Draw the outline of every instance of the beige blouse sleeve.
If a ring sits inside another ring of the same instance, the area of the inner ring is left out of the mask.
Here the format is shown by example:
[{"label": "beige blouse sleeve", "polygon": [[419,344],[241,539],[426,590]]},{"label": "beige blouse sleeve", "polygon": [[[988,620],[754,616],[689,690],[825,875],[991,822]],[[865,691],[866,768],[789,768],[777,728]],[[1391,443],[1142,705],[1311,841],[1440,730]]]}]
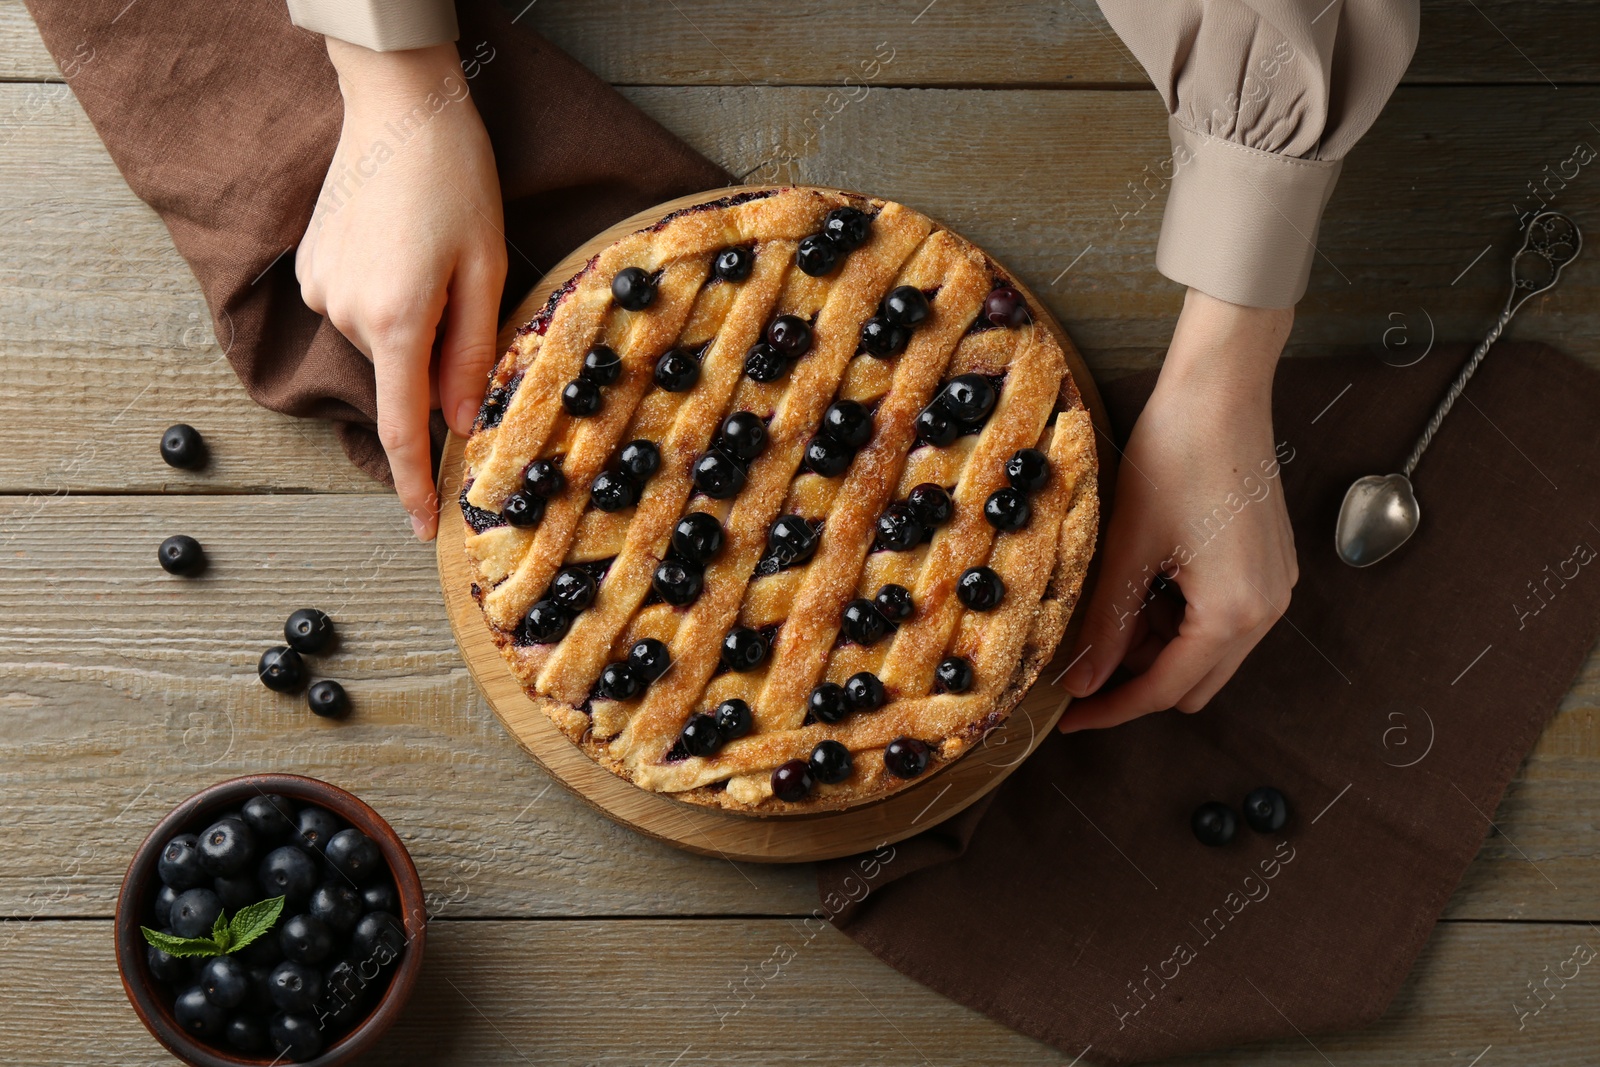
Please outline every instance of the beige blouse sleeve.
[{"label": "beige blouse sleeve", "polygon": [[1173,174],[1157,252],[1157,269],[1175,281],[1232,303],[1263,307],[1292,307],[1306,291],[1321,216],[1347,153],[1374,122],[1410,61],[1418,35],[1418,0],[1098,0],[1107,19],[1151,77],[1168,110]]},{"label": "beige blouse sleeve", "polygon": [[301,28],[378,51],[395,51],[420,48],[456,40],[459,36],[454,0],[287,0],[292,22]]}]

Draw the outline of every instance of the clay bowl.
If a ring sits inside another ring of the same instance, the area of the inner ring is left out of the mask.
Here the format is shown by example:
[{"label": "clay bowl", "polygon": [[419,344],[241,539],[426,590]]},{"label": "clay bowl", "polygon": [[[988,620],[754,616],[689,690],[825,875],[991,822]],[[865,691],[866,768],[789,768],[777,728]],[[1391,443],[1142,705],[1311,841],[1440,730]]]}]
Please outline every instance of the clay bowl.
[{"label": "clay bowl", "polygon": [[118,897],[114,923],[117,960],[124,988],[136,1014],[157,1040],[176,1057],[196,1067],[231,1067],[277,1063],[271,1058],[246,1056],[200,1042],[177,1024],[171,1009],[171,995],[149,973],[145,941],[139,927],[150,924],[154,897],[160,886],[156,865],[164,845],[178,833],[199,831],[214,817],[260,794],[279,794],[294,802],[322,806],[367,835],[378,845],[392,875],[398,896],[407,946],[383,996],[345,1036],[327,1046],[321,1055],[305,1063],[321,1067],[345,1064],[370,1049],[398,1017],[411,993],[421,968],[427,916],[421,882],[406,848],[388,823],[358,797],[323,781],[295,775],[268,773],[234,778],[206,788],[176,807],[151,832],[133,856]]}]

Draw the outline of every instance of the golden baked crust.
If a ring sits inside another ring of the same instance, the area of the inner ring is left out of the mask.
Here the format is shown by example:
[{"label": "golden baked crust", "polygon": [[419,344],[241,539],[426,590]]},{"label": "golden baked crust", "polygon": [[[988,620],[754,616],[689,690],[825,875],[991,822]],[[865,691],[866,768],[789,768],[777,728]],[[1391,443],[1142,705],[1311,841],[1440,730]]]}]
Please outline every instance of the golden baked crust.
[{"label": "golden baked crust", "polygon": [[[895,203],[804,187],[746,193],[679,212],[602,250],[519,333],[493,373],[483,412],[467,444],[462,502],[474,595],[509,666],[552,721],[596,761],[639,786],[693,802],[760,814],[825,811],[878,799],[950,764],[1009,714],[1054,652],[1081,589],[1099,521],[1093,427],[1054,334],[1031,316],[1019,326],[992,326],[982,313],[992,290],[1013,284],[982,252],[925,216]],[[676,608],[651,591],[679,519],[695,510],[713,515],[724,528],[723,548],[703,565],[703,588],[692,602]],[[766,419],[765,449],[744,465],[744,487],[726,500],[696,491],[694,463],[716,445],[721,421],[736,411]],[[943,448],[918,441],[916,418],[956,375],[982,375],[999,385],[994,411]],[[925,482],[947,488],[954,506],[950,519],[909,551],[873,550],[879,514]],[[805,452],[831,402],[856,401],[872,412],[871,435],[841,474],[829,478],[806,469]],[[600,578],[593,600],[554,643],[532,644],[523,620],[560,570],[581,565]],[[928,312],[900,354],[880,359],[861,351],[862,326],[899,285],[929,293]],[[1015,532],[1000,532],[984,516],[984,501],[1007,484],[1006,461],[1024,447],[1049,456],[1048,482],[1026,493],[1032,517]],[[820,278],[797,269],[795,248],[841,206],[870,215],[870,236]],[[643,439],[659,447],[660,469],[641,481],[637,505],[607,512],[592,505],[588,486],[602,471],[615,471],[623,443]],[[853,757],[850,776],[789,802],[773,796],[773,769],[807,756],[825,738],[842,742]],[[846,605],[891,583],[910,589],[914,611],[873,645],[854,644],[840,633]],[[777,381],[759,382],[744,374],[745,356],[780,314],[810,321],[811,345]],[[600,674],[646,637],[668,645],[672,667],[630,700],[603,699]],[[753,708],[755,728],[705,756],[689,755],[680,737],[689,718],[737,697]],[[881,679],[889,701],[828,724],[808,715],[808,697],[820,682],[841,684],[861,671]],[[595,343],[621,354],[621,374],[603,385],[600,410],[581,418],[568,413],[560,398]],[[510,526],[501,514],[538,458],[558,464],[566,482],[533,525]],[[821,522],[812,558],[780,570],[769,555],[768,531],[783,514]],[[754,671],[721,669],[722,638],[736,625],[765,634],[771,649]],[[993,610],[972,610],[955,594],[958,577],[981,566],[1000,577],[1005,595]],[[657,387],[656,360],[674,347],[698,355],[698,381],[684,392]],[[896,738],[915,738],[930,747],[926,770],[910,780],[888,773],[883,751]],[[655,298],[643,311],[624,310],[613,297],[612,280],[630,266],[655,278]],[[949,655],[968,661],[974,681],[964,693],[940,691],[934,668]],[[730,247],[754,252],[749,275],[734,282],[714,276],[713,260]]]}]

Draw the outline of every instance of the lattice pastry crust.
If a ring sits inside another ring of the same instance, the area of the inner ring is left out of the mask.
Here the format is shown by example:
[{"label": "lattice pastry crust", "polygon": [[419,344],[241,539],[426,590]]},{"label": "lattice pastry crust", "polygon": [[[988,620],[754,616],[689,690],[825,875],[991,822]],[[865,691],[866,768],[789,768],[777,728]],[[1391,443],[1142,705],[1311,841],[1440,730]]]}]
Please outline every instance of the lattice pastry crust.
[{"label": "lattice pastry crust", "polygon": [[748,192],[679,212],[606,248],[561,288],[500,359],[467,451],[462,503],[476,599],[512,671],[560,729],[602,765],[643,788],[742,812],[785,813],[843,808],[880,798],[951,763],[1010,713],[1056,648],[1081,589],[1099,521],[1093,428],[1056,337],[1034,318],[1007,276],[972,244],[901,204],[804,187]]}]

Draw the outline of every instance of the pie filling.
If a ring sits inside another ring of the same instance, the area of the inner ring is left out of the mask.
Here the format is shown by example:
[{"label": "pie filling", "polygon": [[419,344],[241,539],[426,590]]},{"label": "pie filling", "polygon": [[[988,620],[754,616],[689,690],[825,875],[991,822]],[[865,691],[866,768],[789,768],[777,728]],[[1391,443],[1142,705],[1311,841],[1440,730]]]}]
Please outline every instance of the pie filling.
[{"label": "pie filling", "polygon": [[641,786],[692,801],[760,812],[840,807],[880,797],[955,759],[1005,718],[1056,646],[1079,591],[1098,522],[1092,428],[1058,342],[1003,273],[969,243],[904,206],[809,188],[743,193],[675,213],[597,254],[521,331],[495,371],[468,446],[462,508],[477,600],[514,673],[559,727],[603,765]]}]

